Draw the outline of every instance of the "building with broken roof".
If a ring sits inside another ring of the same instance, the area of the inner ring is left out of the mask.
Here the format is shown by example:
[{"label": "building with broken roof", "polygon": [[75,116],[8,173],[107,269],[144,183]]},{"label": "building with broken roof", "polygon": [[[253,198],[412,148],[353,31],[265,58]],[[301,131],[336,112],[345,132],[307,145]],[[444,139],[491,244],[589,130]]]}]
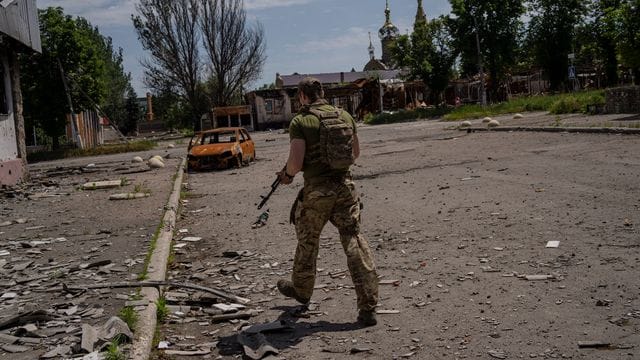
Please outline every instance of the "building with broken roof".
[{"label": "building with broken roof", "polygon": [[[320,80],[324,87],[325,97],[331,104],[341,107],[360,121],[368,114],[391,110],[403,109],[419,100],[422,100],[423,84],[407,83],[402,78],[403,71],[393,66],[391,51],[391,45],[399,35],[398,29],[391,20],[391,11],[387,0],[385,10],[385,21],[378,32],[382,52],[380,60],[375,58],[375,49],[370,38],[368,50],[370,58],[361,71],[352,70],[347,72],[291,74],[287,75],[276,74],[275,88],[252,91],[246,95],[247,103],[251,105],[252,112],[250,128],[257,130],[286,127],[294,114],[299,110],[300,106],[295,96],[298,83],[305,77],[311,76]],[[239,120],[228,118],[226,123],[224,119],[217,119],[218,126],[247,126]],[[418,11],[415,19],[421,18],[426,21],[422,7],[422,1],[418,0]]]},{"label": "building with broken roof", "polygon": [[27,176],[24,122],[22,115],[22,98],[19,82],[20,77],[17,56],[19,52],[31,53],[36,52],[41,52],[41,45],[36,0],[5,0],[0,2],[0,185],[15,185]]}]

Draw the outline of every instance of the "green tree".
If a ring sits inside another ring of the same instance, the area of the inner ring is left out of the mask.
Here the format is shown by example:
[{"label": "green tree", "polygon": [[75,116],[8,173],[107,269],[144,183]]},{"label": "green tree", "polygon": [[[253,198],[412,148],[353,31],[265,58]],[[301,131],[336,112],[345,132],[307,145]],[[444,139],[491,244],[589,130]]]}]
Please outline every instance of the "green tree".
[{"label": "green tree", "polygon": [[490,100],[495,101],[499,100],[498,93],[500,83],[508,78],[511,67],[515,64],[517,51],[519,46],[520,29],[522,25],[520,18],[525,10],[522,0],[450,0],[452,11],[451,27],[455,47],[460,54],[461,75],[472,76],[478,73],[480,64],[484,66],[489,74],[488,89]]},{"label": "green tree", "polygon": [[566,81],[568,77],[568,53],[575,53],[575,29],[579,24],[586,11],[586,5],[584,1],[578,0],[531,0],[531,17],[528,32],[528,43],[533,53],[533,57],[538,65],[544,69],[550,82],[550,90],[555,91],[566,89]]},{"label": "green tree", "polygon": [[442,100],[441,95],[448,85],[451,78],[456,55],[452,45],[453,40],[446,25],[447,19],[442,17],[428,22],[417,23],[411,36],[405,35],[400,36],[392,47],[392,52],[394,60],[399,66],[408,70],[407,78],[411,80],[421,80],[431,91],[433,103],[440,104]]},{"label": "green tree", "polygon": [[[60,138],[64,134],[66,122],[66,114],[70,113],[59,64],[69,75],[77,75],[84,80],[88,78],[81,76],[83,71],[80,66],[83,55],[89,53],[81,48],[83,42],[79,41],[81,34],[77,33],[76,23],[71,17],[64,14],[62,8],[50,8],[39,11],[40,29],[42,45],[42,54],[23,57],[21,59],[22,65],[21,78],[24,96],[25,116],[30,117],[37,126],[43,129],[46,134],[52,138],[53,147],[58,149]],[[73,104],[82,105],[79,94],[71,92],[72,101],[79,100]]]},{"label": "green tree", "polygon": [[115,125],[123,132],[127,132],[131,130],[128,113],[127,100],[131,93],[135,96],[131,83],[131,74],[124,71],[122,47],[118,51],[114,51],[111,38],[105,38],[106,74],[107,93],[101,106],[102,110]]},{"label": "green tree", "polygon": [[136,132],[138,123],[142,120],[142,112],[140,107],[138,103],[137,95],[134,90],[130,87],[127,94],[125,109],[126,113],[124,122],[120,124],[119,129],[125,134],[130,134]]},{"label": "green tree", "polygon": [[634,76],[635,85],[640,83],[640,0],[624,0],[619,11],[619,30],[617,41],[619,51],[622,64],[631,69]]},{"label": "green tree", "polygon": [[594,67],[598,73],[604,73],[601,85],[606,86],[613,86],[617,84],[618,80],[618,61],[616,40],[618,36],[617,22],[621,0],[591,0],[587,5],[588,14],[587,19],[583,25],[578,27],[576,37],[579,45],[576,54],[579,63],[588,64]]},{"label": "green tree", "polygon": [[[74,18],[65,14],[61,7],[51,7],[39,11],[39,18],[42,47],[42,54],[21,57],[22,68],[21,77],[25,101],[25,114],[33,124],[42,129],[52,140],[52,146],[58,149],[60,139],[65,133],[67,118],[70,111],[67,95],[67,90],[75,112],[93,108],[104,103],[105,99],[116,87],[111,80],[118,77],[128,82],[130,78],[122,73],[122,67],[111,67],[115,62],[110,41],[101,36],[96,28],[83,18]],[[62,72],[64,72],[68,86],[64,86]],[[118,58],[121,66],[121,53]]]}]

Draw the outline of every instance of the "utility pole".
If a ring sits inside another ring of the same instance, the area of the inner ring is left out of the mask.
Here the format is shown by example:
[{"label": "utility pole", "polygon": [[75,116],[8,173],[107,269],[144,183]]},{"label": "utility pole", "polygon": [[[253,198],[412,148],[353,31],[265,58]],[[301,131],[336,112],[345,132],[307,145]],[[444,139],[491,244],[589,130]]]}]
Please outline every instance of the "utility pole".
[{"label": "utility pole", "polygon": [[68,85],[67,79],[61,62],[59,58],[57,58],[59,69],[62,79],[68,104],[71,114],[71,123],[72,135],[77,142],[77,146],[81,149],[84,148],[82,139],[80,135],[77,127],[78,125],[77,120],[77,116],[75,113],[70,93],[70,89]]},{"label": "utility pole", "polygon": [[476,44],[477,48],[478,62],[480,77],[480,94],[481,102],[482,106],[486,106],[487,104],[484,75],[483,65],[479,37],[479,29],[477,21],[475,14],[472,14],[473,20],[474,20]]}]

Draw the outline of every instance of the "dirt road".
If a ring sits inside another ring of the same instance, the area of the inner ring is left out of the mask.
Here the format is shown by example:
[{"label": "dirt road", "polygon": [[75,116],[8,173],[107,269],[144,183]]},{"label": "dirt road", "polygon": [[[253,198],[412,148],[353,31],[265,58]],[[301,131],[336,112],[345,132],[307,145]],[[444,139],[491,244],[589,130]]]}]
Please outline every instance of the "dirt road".
[{"label": "dirt road", "polygon": [[[328,225],[322,235],[316,288],[309,311],[300,315],[295,303],[279,295],[275,287],[276,280],[289,277],[296,242],[293,228],[288,222],[289,208],[303,181],[298,177],[291,186],[281,186],[268,203],[270,217],[264,227],[252,228],[261,194],[266,194],[277,170],[285,163],[288,146],[287,134],[255,133],[258,161],[247,167],[225,171],[187,174],[184,207],[176,228],[188,230],[188,235],[203,238],[176,249],[168,275],[173,279],[222,288],[253,300],[247,308],[255,313],[249,320],[216,323],[196,306],[168,316],[159,338],[170,343],[169,351],[201,352],[203,358],[235,358],[244,352],[236,338],[242,326],[282,320],[291,328],[264,334],[282,359],[465,359],[567,358],[572,359],[635,359],[640,357],[640,279],[638,275],[640,236],[640,137],[632,135],[503,132],[473,133],[446,130],[451,124],[428,121],[422,122],[359,128],[363,154],[353,172],[364,203],[363,230],[373,249],[381,281],[378,326],[360,329],[356,323],[355,296],[335,229]],[[195,358],[158,352],[156,357],[166,359]],[[545,247],[549,241],[560,241],[557,248]]]}]

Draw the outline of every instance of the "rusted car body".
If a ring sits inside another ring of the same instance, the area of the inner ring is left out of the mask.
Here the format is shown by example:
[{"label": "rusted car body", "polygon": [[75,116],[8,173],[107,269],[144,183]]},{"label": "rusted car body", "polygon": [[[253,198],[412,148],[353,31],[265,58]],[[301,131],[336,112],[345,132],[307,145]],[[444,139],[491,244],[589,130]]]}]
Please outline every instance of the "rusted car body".
[{"label": "rusted car body", "polygon": [[191,139],[188,150],[188,168],[194,170],[226,169],[233,166],[240,167],[254,160],[256,155],[254,143],[246,129],[239,127],[228,127],[226,128],[219,128],[198,133]]}]

